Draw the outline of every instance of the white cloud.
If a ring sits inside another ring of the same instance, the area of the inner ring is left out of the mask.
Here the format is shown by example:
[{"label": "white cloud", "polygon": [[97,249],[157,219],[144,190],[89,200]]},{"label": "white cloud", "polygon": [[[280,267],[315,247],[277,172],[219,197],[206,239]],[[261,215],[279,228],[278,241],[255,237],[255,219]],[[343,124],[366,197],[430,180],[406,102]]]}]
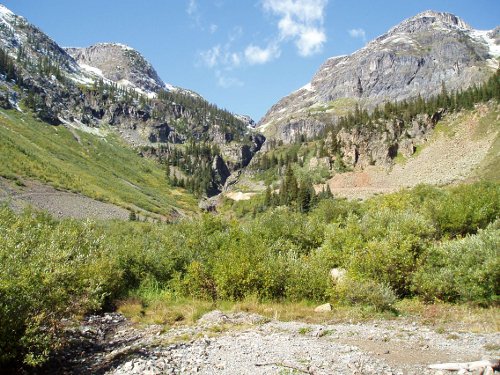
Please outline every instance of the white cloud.
[{"label": "white cloud", "polygon": [[281,41],[292,39],[295,43],[299,53],[302,56],[308,56],[321,51],[323,46],[327,39],[323,25],[326,7],[328,0],[263,0],[263,6],[264,10],[279,17],[278,28]]},{"label": "white cloud", "polygon": [[366,41],[366,34],[365,30],[361,28],[356,28],[358,29],[352,29],[348,30],[349,35],[353,38],[358,38],[364,41]]},{"label": "white cloud", "polygon": [[243,86],[244,83],[240,80],[234,77],[230,76],[227,75],[227,71],[223,71],[217,70],[215,73],[217,80],[217,85],[223,88],[225,88],[238,87]]},{"label": "white cloud", "polygon": [[211,24],[209,28],[210,33],[213,34],[217,31],[218,27],[219,26],[215,24]]},{"label": "white cloud", "polygon": [[220,61],[221,55],[221,47],[220,45],[216,45],[208,50],[200,52],[200,54],[199,55],[202,61],[207,67],[212,68],[218,65]]},{"label": "white cloud", "polygon": [[312,28],[302,33],[296,43],[300,55],[307,56],[320,52],[324,43],[326,42],[326,35],[321,31],[317,29]]},{"label": "white cloud", "polygon": [[198,11],[198,6],[196,0],[189,0],[188,3],[188,5],[186,11],[188,14],[189,15],[191,16],[197,13]]},{"label": "white cloud", "polygon": [[239,52],[232,52],[227,45],[223,46],[219,44],[207,50],[203,51],[199,53],[199,58],[203,64],[209,68],[223,68],[227,70],[231,70],[236,67],[240,65],[242,61],[242,54]]},{"label": "white cloud", "polygon": [[271,43],[265,48],[262,48],[258,46],[251,44],[247,46],[244,52],[245,59],[250,65],[263,64],[275,59],[279,57],[281,52],[277,44]]}]

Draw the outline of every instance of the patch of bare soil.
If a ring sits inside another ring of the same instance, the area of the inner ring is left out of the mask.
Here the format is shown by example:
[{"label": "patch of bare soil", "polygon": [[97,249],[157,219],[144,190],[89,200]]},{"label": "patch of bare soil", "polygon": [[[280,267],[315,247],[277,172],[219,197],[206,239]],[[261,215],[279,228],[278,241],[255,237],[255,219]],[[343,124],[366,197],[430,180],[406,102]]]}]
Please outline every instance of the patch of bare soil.
[{"label": "patch of bare soil", "polygon": [[118,219],[127,220],[129,216],[129,212],[125,209],[112,204],[98,201],[82,195],[70,192],[58,190],[52,187],[33,180],[23,180],[23,186],[20,186],[12,181],[0,177],[0,202],[5,202],[16,211],[20,213],[26,206],[31,206],[39,210],[45,210],[55,217],[60,218],[68,218],[83,219],[87,218],[98,219]]}]

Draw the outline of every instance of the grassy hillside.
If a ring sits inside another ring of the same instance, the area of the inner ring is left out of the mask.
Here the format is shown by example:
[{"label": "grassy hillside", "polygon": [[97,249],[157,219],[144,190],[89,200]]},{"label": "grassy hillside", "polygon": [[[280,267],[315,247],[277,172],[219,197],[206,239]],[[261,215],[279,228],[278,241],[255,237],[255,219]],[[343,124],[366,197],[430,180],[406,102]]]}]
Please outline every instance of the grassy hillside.
[{"label": "grassy hillside", "polygon": [[153,161],[140,157],[135,151],[128,147],[114,134],[110,131],[101,136],[87,133],[61,126],[52,126],[33,119],[30,115],[11,110],[0,110],[0,176],[22,183],[22,178],[33,178],[58,188],[80,193],[95,199],[115,204],[135,211],[170,216],[174,210],[196,211],[196,201],[182,190],[173,188],[167,182],[164,169]]}]

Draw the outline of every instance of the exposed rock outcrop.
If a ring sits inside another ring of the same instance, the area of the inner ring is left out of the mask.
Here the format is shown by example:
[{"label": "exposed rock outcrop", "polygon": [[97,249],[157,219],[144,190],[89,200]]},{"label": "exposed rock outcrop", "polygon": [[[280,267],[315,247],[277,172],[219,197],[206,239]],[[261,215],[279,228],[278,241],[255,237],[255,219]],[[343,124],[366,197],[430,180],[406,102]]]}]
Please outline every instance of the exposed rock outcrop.
[{"label": "exposed rock outcrop", "polygon": [[363,127],[357,127],[350,130],[342,129],[337,135],[337,140],[340,145],[343,162],[350,167],[364,168],[370,165],[381,165],[387,167],[391,166],[393,160],[399,153],[405,157],[409,157],[415,153],[417,146],[425,142],[431,134],[431,132],[442,113],[438,112],[432,116],[426,114],[417,116],[412,122],[407,124],[402,120],[384,121],[374,126],[377,128]]}]

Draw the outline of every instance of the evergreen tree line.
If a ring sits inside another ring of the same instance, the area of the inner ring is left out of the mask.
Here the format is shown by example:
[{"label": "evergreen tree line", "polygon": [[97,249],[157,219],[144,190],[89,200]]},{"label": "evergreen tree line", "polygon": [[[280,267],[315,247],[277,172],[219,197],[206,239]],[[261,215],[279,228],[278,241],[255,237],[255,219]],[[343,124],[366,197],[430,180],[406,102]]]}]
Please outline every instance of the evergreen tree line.
[{"label": "evergreen tree line", "polygon": [[299,212],[306,213],[316,206],[322,199],[332,198],[333,196],[328,185],[323,191],[318,194],[317,195],[310,179],[305,179],[299,182],[294,173],[291,164],[288,164],[278,192],[273,192],[270,186],[267,187],[265,194],[263,206],[260,208],[260,212],[270,208],[280,206],[286,206],[294,209]]},{"label": "evergreen tree line", "polygon": [[479,85],[474,85],[464,90],[449,92],[443,82],[441,91],[439,94],[428,99],[423,99],[420,94],[415,99],[398,102],[387,102],[382,106],[378,106],[370,113],[365,109],[361,109],[357,104],[355,109],[346,116],[341,117],[336,125],[327,127],[320,138],[329,132],[335,133],[335,129],[351,129],[358,126],[365,126],[372,127],[384,120],[401,119],[404,123],[408,125],[420,114],[425,114],[432,115],[441,109],[450,112],[454,112],[466,109],[472,109],[476,103],[489,101],[493,99],[500,100],[500,68],[487,81]]},{"label": "evergreen tree line", "polygon": [[4,75],[8,81],[14,80],[16,83],[18,79],[18,75],[16,69],[14,60],[2,49],[0,47],[0,73]]},{"label": "evergreen tree line", "polygon": [[237,118],[230,112],[224,109],[220,109],[215,105],[210,103],[196,95],[183,93],[179,91],[171,91],[161,90],[158,94],[158,99],[166,103],[172,104],[174,103],[189,109],[190,115],[193,119],[195,123],[204,128],[210,124],[216,124],[220,126],[222,132],[233,134],[236,140],[240,140],[246,131],[245,123]]},{"label": "evergreen tree line", "polygon": [[[166,157],[162,161],[166,166],[166,175],[171,185],[184,188],[199,198],[205,194],[209,194],[217,189],[215,181],[216,178],[215,173],[212,169],[212,164],[215,157],[220,155],[220,150],[217,145],[212,145],[204,142],[199,144],[192,141],[183,149],[175,147],[169,150]],[[180,171],[184,176],[178,176],[176,170]],[[176,169],[172,171],[172,166]]]},{"label": "evergreen tree line", "polygon": [[278,153],[273,151],[265,153],[262,153],[257,162],[253,168],[261,171],[271,169],[278,167],[280,171],[284,166],[288,166],[292,163],[296,163],[299,161],[297,148],[293,147],[282,153]]}]

